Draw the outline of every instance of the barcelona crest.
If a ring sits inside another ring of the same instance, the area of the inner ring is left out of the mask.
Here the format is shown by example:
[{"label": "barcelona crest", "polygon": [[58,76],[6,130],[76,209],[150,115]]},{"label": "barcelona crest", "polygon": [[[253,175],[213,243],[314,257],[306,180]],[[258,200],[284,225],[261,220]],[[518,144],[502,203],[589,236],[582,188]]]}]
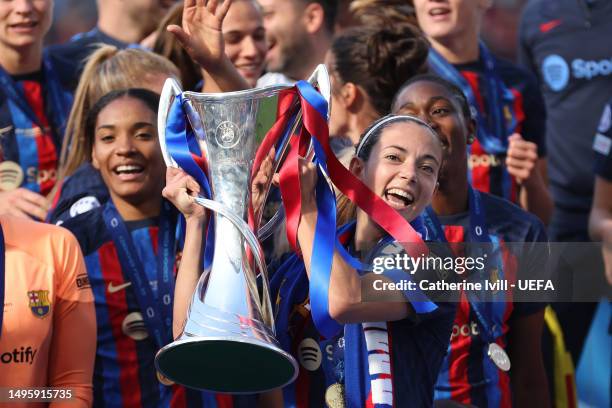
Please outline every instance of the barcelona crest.
[{"label": "barcelona crest", "polygon": [[43,318],[48,314],[51,308],[51,304],[49,300],[49,290],[36,290],[34,291],[28,291],[29,305],[32,312],[36,317]]}]

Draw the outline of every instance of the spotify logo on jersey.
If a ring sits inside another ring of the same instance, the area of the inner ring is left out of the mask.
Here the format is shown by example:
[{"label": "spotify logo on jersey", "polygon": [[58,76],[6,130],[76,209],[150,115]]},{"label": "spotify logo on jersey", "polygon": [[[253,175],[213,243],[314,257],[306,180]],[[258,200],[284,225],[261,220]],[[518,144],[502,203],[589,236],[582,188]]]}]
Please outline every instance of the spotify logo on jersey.
[{"label": "spotify logo on jersey", "polygon": [[306,338],[299,344],[298,351],[298,359],[300,363],[306,370],[311,371],[316,371],[320,367],[322,360],[322,353],[318,343],[314,339],[310,338]]}]

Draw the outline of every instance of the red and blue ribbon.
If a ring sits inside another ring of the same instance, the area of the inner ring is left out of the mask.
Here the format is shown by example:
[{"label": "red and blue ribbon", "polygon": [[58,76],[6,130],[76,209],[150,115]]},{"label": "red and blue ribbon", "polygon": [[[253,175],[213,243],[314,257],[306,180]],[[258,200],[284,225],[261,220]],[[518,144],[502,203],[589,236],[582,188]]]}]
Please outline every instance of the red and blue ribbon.
[{"label": "red and blue ribbon", "polygon": [[[298,166],[298,158],[305,155],[311,142],[314,150],[314,162],[317,166],[318,180],[315,193],[318,213],[313,250],[310,283],[310,298],[313,320],[320,333],[329,338],[335,335],[342,327],[328,315],[329,285],[334,249],[340,245],[336,233],[336,206],[334,190],[326,181],[327,177],[352,201],[363,210],[393,238],[403,244],[408,254],[415,256],[428,253],[428,249],[419,235],[406,220],[346,169],[336,158],[329,144],[329,131],[327,121],[328,101],[307,81],[299,81],[295,87],[280,92],[277,113],[277,121],[266,135],[256,154],[252,176],[256,175],[261,164],[272,147],[287,137],[291,138],[289,152],[280,170],[281,189],[287,220],[287,237],[293,249],[297,252],[297,232],[301,211],[301,195]],[[210,190],[207,177],[194,160],[194,156],[189,150],[188,138],[193,136],[186,123],[186,102],[178,95],[170,110],[166,134],[169,152],[179,166],[198,181],[210,199]],[[302,127],[298,134],[287,133],[301,109],[302,115]],[[359,269],[363,266],[344,251],[342,255],[353,268]],[[252,209],[249,207],[249,225],[256,230]],[[211,239],[207,239],[206,248],[212,247]],[[277,148],[277,157],[281,152]],[[209,231],[208,238],[213,236]]]},{"label": "red and blue ribbon", "polygon": [[[332,188],[326,181],[326,176],[352,201],[365,212],[390,235],[404,246],[408,254],[415,256],[428,253],[428,249],[419,235],[406,220],[359,180],[337,160],[329,144],[329,131],[327,121],[327,101],[307,81],[299,81],[295,87],[300,99],[303,118],[303,126],[299,137],[306,139],[292,145],[292,150],[311,141],[315,152],[314,162],[317,166],[318,178],[316,189],[316,198],[318,214],[313,247],[313,252],[310,281],[310,301],[313,320],[319,332],[327,338],[336,335],[342,326],[329,316],[329,286],[334,249],[337,245],[336,228],[336,208],[335,195]],[[298,171],[293,171],[293,180],[281,180],[281,191],[285,190],[283,196],[299,197],[300,190]],[[288,237],[296,236],[297,232],[291,228],[297,228],[299,220],[291,219],[300,213],[286,205]],[[352,266],[358,264],[349,255],[340,252]]]},{"label": "red and blue ribbon", "polygon": [[[186,101],[180,93],[175,98],[170,109],[166,126],[166,143],[168,152],[178,165],[187,173],[195,179],[202,189],[202,195],[209,200],[212,197],[210,184],[205,169],[207,168],[205,157],[192,153],[193,145],[197,145],[193,130],[186,121],[188,105]],[[211,265],[214,252],[214,225],[212,216],[208,222],[206,243],[204,253],[204,269]],[[185,230],[185,218],[181,215],[180,219],[181,235]]]}]

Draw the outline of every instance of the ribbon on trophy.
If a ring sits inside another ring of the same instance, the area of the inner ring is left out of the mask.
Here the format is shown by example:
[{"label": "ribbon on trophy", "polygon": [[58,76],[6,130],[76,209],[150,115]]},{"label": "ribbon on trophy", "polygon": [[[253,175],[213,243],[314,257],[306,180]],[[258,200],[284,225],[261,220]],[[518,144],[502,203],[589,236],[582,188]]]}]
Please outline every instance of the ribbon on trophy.
[{"label": "ribbon on trophy", "polygon": [[[202,189],[202,195],[209,200],[212,197],[210,185],[205,169],[207,168],[205,155],[199,156],[191,151],[190,146],[195,140],[194,132],[185,119],[188,115],[185,106],[188,106],[186,101],[181,94],[177,94],[171,106],[166,127],[166,140],[168,152],[180,167],[187,173],[195,179]],[[211,216],[208,220],[207,233],[204,254],[204,267],[206,268],[211,265],[214,253],[214,224]],[[185,232],[185,219],[181,214],[180,218],[181,234]]]},{"label": "ribbon on trophy", "polygon": [[[301,81],[295,87],[280,91],[277,109],[277,119],[262,141],[256,153],[251,180],[255,177],[261,164],[271,149],[286,138],[290,138],[287,156],[280,169],[280,188],[287,221],[287,237],[292,248],[298,253],[297,236],[301,207],[301,194],[298,167],[298,157],[306,155],[311,142],[314,149],[313,160],[317,167],[318,177],[316,189],[316,200],[318,213],[313,252],[318,255],[312,258],[312,273],[310,279],[310,298],[313,320],[319,332],[329,339],[343,327],[329,316],[328,305],[329,285],[334,248],[342,247],[336,233],[336,204],[334,191],[328,181],[328,177],[339,190],[364,211],[392,237],[403,245],[407,253],[413,256],[420,256],[429,252],[421,237],[406,220],[369,189],[338,161],[329,144],[329,131],[327,121],[327,101],[309,82]],[[189,140],[195,138],[193,130],[187,126],[186,119],[189,115],[187,101],[179,94],[175,98],[171,106],[166,127],[166,140],[169,153],[179,166],[195,179],[201,185],[206,198],[212,197],[208,179],[198,162],[204,160],[190,151]],[[205,254],[205,265],[209,265],[212,260],[214,241],[211,224],[208,226]],[[369,268],[351,256],[343,247],[339,254],[356,270],[368,270]],[[291,126],[302,108],[302,124],[299,134],[291,134]],[[257,225],[251,205],[248,210],[249,226],[256,232]],[[284,152],[276,151],[277,156]]]},{"label": "ribbon on trophy", "polygon": [[[316,189],[316,198],[318,213],[313,250],[316,255],[312,260],[310,282],[310,299],[313,321],[321,334],[328,338],[338,333],[342,326],[329,316],[328,305],[329,286],[334,248],[341,246],[336,233],[336,204],[333,189],[327,181],[328,176],[340,191],[364,211],[392,237],[403,245],[406,252],[412,256],[428,255],[428,249],[421,237],[403,217],[390,207],[364,184],[353,176],[336,158],[329,144],[329,131],[327,121],[327,102],[307,81],[300,81],[292,91],[297,93],[300,99],[303,117],[303,124],[299,137],[299,142],[292,143],[292,150],[298,150],[311,142],[314,149],[314,162],[317,166],[318,178]],[[299,221],[300,187],[297,166],[298,152],[291,152],[281,171],[281,191],[284,198],[293,196],[294,200],[283,201],[287,217],[287,234],[290,242],[295,242]],[[363,265],[354,259],[345,251],[340,252],[350,265],[356,269],[361,269]],[[289,166],[287,178],[282,176],[285,166]]]}]

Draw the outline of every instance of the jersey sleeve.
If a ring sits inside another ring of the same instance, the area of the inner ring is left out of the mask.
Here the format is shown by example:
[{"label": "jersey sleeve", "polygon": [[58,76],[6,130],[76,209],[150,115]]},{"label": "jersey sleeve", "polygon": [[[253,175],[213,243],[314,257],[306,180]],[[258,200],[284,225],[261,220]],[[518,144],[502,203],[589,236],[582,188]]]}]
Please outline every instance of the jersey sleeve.
[{"label": "jersey sleeve", "polygon": [[612,101],[611,99],[604,109],[593,143],[593,148],[595,155],[595,174],[609,181],[612,181]]},{"label": "jersey sleeve", "polygon": [[96,323],[93,297],[89,283],[83,257],[78,244],[73,235],[65,229],[59,229],[58,238],[53,240],[55,256],[55,285],[57,293],[54,317],[54,326],[49,359],[49,386],[72,390],[73,400],[62,402],[52,403],[50,407],[71,406],[91,406],[93,400],[92,389],[92,379],[96,348]]}]

